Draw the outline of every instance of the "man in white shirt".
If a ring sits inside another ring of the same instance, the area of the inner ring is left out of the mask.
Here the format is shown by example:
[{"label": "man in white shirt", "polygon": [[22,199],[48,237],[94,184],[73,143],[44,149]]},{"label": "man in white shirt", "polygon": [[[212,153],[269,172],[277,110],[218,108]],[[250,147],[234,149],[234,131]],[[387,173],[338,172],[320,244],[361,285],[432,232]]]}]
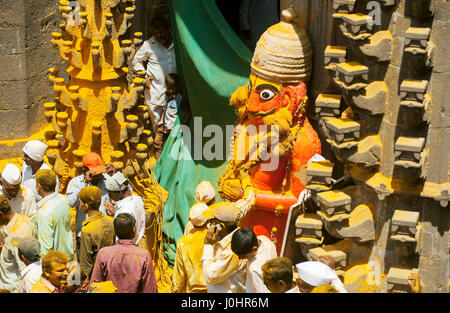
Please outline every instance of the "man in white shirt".
[{"label": "man in white shirt", "polygon": [[237,229],[237,225],[239,216],[239,210],[235,204],[231,202],[221,202],[210,206],[209,210],[204,211],[202,215],[211,221],[205,238],[204,245],[203,255],[201,260],[208,293],[245,293],[245,284],[247,260],[238,258],[231,249],[231,240],[234,233]]},{"label": "man in white shirt", "polygon": [[348,293],[334,270],[328,265],[323,261],[308,261],[296,264],[298,275],[297,283],[299,289],[301,293],[309,293],[316,287],[329,284],[333,286],[339,293]]},{"label": "man in white shirt", "polygon": [[262,235],[257,237],[253,231],[247,228],[241,228],[234,232],[231,242],[231,250],[241,259],[247,259],[247,271],[245,287],[246,287],[246,293],[270,293],[269,289],[265,286],[262,273],[262,267],[267,261],[277,257],[276,248],[275,244],[267,237]]},{"label": "man in white shirt", "polygon": [[[156,127],[156,123],[160,120],[165,103],[166,84],[165,79],[169,73],[176,73],[176,65],[175,54],[172,35],[170,29],[170,23],[162,17],[156,17],[152,19],[150,27],[153,36],[144,42],[140,49],[136,53],[132,62],[135,71],[146,71],[146,84],[148,88],[145,91],[145,101],[150,110],[153,126]],[[148,61],[146,69],[143,63]]]},{"label": "man in white shirt", "polygon": [[22,176],[20,169],[15,165],[10,163],[5,166],[1,175],[0,184],[0,195],[5,195],[8,199],[10,203],[12,210],[16,213],[24,215],[29,217],[33,222],[37,211],[36,202],[32,190],[26,186],[22,185],[21,186]]},{"label": "man in white shirt", "polygon": [[[48,146],[44,143],[38,140],[32,140],[27,142],[23,148],[24,153],[23,158],[24,162],[22,170],[22,184],[30,188],[33,192],[35,199],[36,203],[43,198],[38,194],[36,187],[36,174],[39,170],[44,169],[52,169],[44,162],[44,156]],[[58,177],[56,175],[56,192],[58,192],[60,186]]]},{"label": "man in white shirt", "polygon": [[12,209],[6,197],[2,195],[0,198],[0,225],[5,225],[4,229],[5,231],[2,235],[3,247],[0,254],[0,289],[6,289],[12,291],[14,291],[19,281],[19,273],[22,268],[25,267],[18,257],[17,240],[16,238],[34,238],[34,233],[33,226],[29,218],[20,214],[15,213]]},{"label": "man in white shirt", "polygon": [[145,213],[143,201],[141,197],[132,194],[132,193],[127,180],[121,172],[117,172],[112,176],[107,178],[105,182],[105,186],[109,196],[111,203],[107,202],[105,204],[107,215],[116,217],[119,213],[130,213],[136,220],[136,238],[135,243],[141,247],[146,245],[142,242],[138,243],[143,237],[145,230]]},{"label": "man in white shirt", "polygon": [[22,293],[29,293],[34,285],[40,278],[42,274],[42,265],[39,254],[40,245],[37,239],[24,238],[19,241],[18,246],[18,256],[21,261],[27,266],[21,270],[20,275],[20,282],[17,289],[17,292]]}]

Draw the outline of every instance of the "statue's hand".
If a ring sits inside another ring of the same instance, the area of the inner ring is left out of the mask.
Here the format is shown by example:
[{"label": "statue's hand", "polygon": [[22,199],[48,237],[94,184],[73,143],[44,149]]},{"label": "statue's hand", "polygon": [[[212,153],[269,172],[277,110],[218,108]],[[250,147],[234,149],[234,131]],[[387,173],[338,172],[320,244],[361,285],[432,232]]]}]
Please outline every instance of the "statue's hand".
[{"label": "statue's hand", "polygon": [[236,201],[240,200],[243,196],[244,195],[242,189],[242,187],[239,180],[237,179],[230,179],[232,180],[227,180],[224,184],[221,194],[222,197],[231,201]]}]

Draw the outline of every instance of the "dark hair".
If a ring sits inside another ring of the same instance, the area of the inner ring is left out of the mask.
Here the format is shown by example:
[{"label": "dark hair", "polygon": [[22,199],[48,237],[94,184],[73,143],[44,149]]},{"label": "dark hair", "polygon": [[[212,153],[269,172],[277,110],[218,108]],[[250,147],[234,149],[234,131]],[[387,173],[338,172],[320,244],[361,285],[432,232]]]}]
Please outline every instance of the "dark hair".
[{"label": "dark hair", "polygon": [[156,16],[151,20],[150,24],[150,28],[153,29],[170,29],[170,23],[164,17]]},{"label": "dark hair", "polygon": [[270,281],[275,283],[280,280],[285,282],[289,287],[293,280],[293,263],[289,258],[285,257],[277,257],[266,262],[262,267],[263,279]]},{"label": "dark hair", "polygon": [[116,236],[120,239],[131,239],[135,236],[133,229],[136,223],[135,219],[131,214],[127,213],[120,213],[115,217],[114,222],[114,229]]},{"label": "dark hair", "polygon": [[231,248],[233,252],[237,255],[244,255],[250,253],[255,246],[258,247],[258,240],[255,234],[251,229],[245,228],[240,228],[233,234],[231,242]]},{"label": "dark hair", "polygon": [[170,73],[166,76],[165,81],[166,79],[166,85],[169,85],[179,87],[180,85],[180,78],[178,74],[176,73]]},{"label": "dark hair", "polygon": [[7,214],[11,212],[11,207],[10,203],[8,199],[5,195],[0,195],[0,212],[4,214]]},{"label": "dark hair", "polygon": [[48,169],[41,169],[43,170],[39,170],[36,174],[36,180],[41,186],[45,192],[55,192],[55,189],[57,184],[56,175],[52,170]]}]

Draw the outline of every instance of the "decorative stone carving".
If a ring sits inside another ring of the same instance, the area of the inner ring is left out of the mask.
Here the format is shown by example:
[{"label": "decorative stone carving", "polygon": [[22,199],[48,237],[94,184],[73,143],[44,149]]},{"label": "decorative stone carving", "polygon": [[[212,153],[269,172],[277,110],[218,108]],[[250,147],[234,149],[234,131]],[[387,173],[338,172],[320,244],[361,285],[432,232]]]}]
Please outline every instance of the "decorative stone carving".
[{"label": "decorative stone carving", "polygon": [[362,90],[366,93],[364,95],[361,91],[359,94],[352,96],[352,100],[354,105],[360,109],[367,111],[372,115],[383,114],[385,113],[385,107],[388,95],[388,87],[384,81],[373,81]]},{"label": "decorative stone carving", "polygon": [[361,125],[359,123],[347,118],[337,119],[339,118],[329,118],[325,120],[330,133],[330,139],[334,140],[336,143],[340,144],[353,141],[359,140],[360,133],[360,129]]},{"label": "decorative stone carving", "polygon": [[395,268],[391,267],[388,274],[386,278],[387,284],[387,288],[388,292],[393,293],[409,293],[411,290],[408,281],[408,277],[413,274],[417,274],[419,269],[410,269],[412,270],[407,269]]},{"label": "decorative stone carving", "polygon": [[370,23],[369,21],[373,21],[373,17],[364,14],[358,13],[353,14],[346,14],[342,15],[343,22],[340,27],[344,36],[349,38],[353,40],[363,40],[369,38],[372,34],[373,27],[374,23]]},{"label": "decorative stone carving", "polygon": [[382,62],[389,61],[392,56],[393,43],[393,39],[392,35],[390,31],[378,31],[368,39],[369,43],[360,46],[361,51],[367,56],[374,57],[378,62]]},{"label": "decorative stone carving", "polygon": [[407,168],[411,167],[416,168],[420,168],[424,160],[421,153],[424,147],[425,143],[425,138],[405,137],[399,137],[395,144],[395,152],[396,160],[393,164]]},{"label": "decorative stone carving", "polygon": [[340,113],[340,109],[342,97],[341,95],[329,94],[319,94],[316,100],[315,105],[315,113],[319,115],[321,117],[327,117],[325,116],[334,117],[338,117]]},{"label": "decorative stone carving", "polygon": [[366,87],[368,79],[369,68],[357,62],[353,61],[352,62],[342,63],[336,64],[336,73],[335,82],[342,88],[346,90],[358,90]]},{"label": "decorative stone carving", "polygon": [[424,102],[425,98],[425,94],[428,86],[428,81],[424,80],[405,79],[400,86],[400,95],[403,100],[399,103],[404,106],[411,107],[423,108],[426,103]]},{"label": "decorative stone carving", "polygon": [[344,63],[346,60],[347,48],[343,46],[327,46],[324,53],[324,65],[325,69],[335,71],[336,69],[336,64],[340,63]]}]

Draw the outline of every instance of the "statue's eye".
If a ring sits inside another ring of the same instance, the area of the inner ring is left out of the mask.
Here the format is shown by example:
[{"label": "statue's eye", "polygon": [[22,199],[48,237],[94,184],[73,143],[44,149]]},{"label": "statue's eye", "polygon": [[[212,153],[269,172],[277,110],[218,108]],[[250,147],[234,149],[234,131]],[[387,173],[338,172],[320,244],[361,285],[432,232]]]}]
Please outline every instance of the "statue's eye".
[{"label": "statue's eye", "polygon": [[271,99],[275,96],[275,92],[270,89],[263,89],[259,94],[261,100],[266,101],[270,100]]}]

